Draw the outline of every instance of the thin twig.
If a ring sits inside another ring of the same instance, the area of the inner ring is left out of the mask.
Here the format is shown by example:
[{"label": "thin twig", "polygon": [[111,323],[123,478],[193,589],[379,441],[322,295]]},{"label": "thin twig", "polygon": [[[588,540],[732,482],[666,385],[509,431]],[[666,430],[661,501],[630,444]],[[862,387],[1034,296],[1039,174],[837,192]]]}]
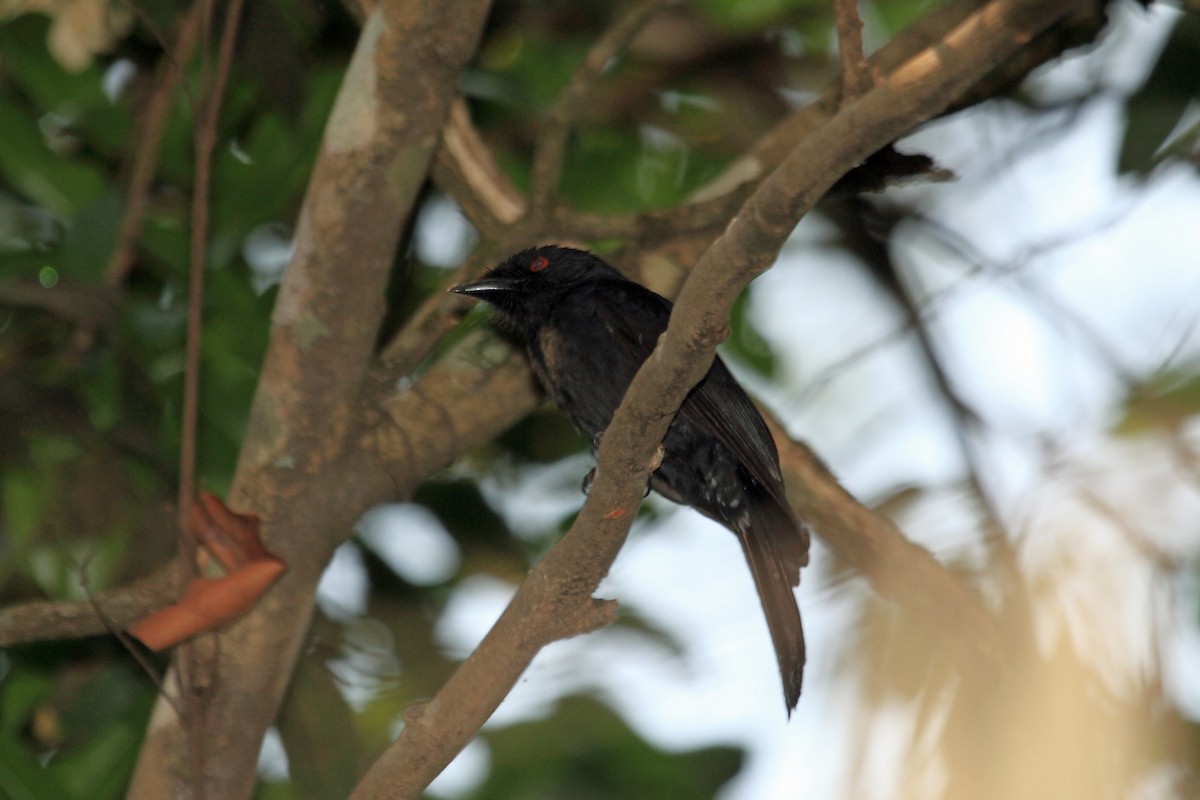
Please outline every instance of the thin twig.
[{"label": "thin twig", "polygon": [[538,214],[549,208],[551,199],[556,191],[563,167],[567,142],[572,128],[597,82],[611,63],[633,40],[648,20],[661,10],[680,0],[643,0],[625,11],[595,43],[553,107],[536,149],[531,170],[531,206],[533,213]]},{"label": "thin twig", "polygon": [[216,73],[205,98],[195,137],[196,170],[192,196],[188,311],[183,404],[181,424],[180,470],[178,517],[181,552],[191,553],[188,523],[196,489],[195,470],[205,261],[207,256],[212,157],[224,91],[228,82],[242,9],[245,0],[230,0],[226,13],[218,57]]},{"label": "thin twig", "polygon": [[[443,291],[436,291],[427,296],[385,348],[380,357],[381,377],[388,382],[409,374],[433,351],[437,344],[461,319],[462,314],[470,307],[470,303],[460,296]],[[458,267],[449,274],[443,283],[447,288],[476,277],[502,257],[519,248],[527,246],[529,239],[537,236],[518,226],[498,241],[484,240],[477,244]]]},{"label": "thin twig", "polygon": [[79,583],[85,594],[88,603],[101,623],[110,635],[114,636],[134,659],[180,716],[182,717],[184,711],[166,692],[162,675],[142,650],[125,631],[110,618],[103,608],[99,599],[92,592],[88,567],[94,554],[89,554],[79,566]]},{"label": "thin twig", "polygon": [[758,189],[693,270],[679,296],[665,334],[633,380],[600,445],[595,480],[576,522],[529,575],[483,644],[492,658],[469,657],[418,717],[408,722],[398,739],[370,769],[351,797],[355,800],[416,797],[470,739],[513,686],[542,640],[529,634],[529,625],[548,625],[577,612],[581,629],[603,615],[586,613],[584,604],[616,556],[643,495],[654,454],[687,392],[708,371],[717,343],[727,334],[729,309],[747,282],[770,266],[797,221],[841,175],[872,153],[935,114],[1034,35],[1060,19],[1070,8],[1049,0],[997,0],[950,32],[940,46],[961,56],[943,59],[931,52],[920,53],[857,101],[848,105],[796,148]]},{"label": "thin twig", "polygon": [[128,196],[117,238],[117,244],[105,268],[104,281],[106,286],[115,288],[122,285],[131,268],[136,247],[144,222],[147,199],[157,171],[158,158],[175,94],[184,76],[184,66],[191,58],[195,50],[207,0],[195,0],[179,27],[173,47],[162,59],[160,76],[144,109],[139,126],[128,189]]},{"label": "thin twig", "polygon": [[[189,532],[189,522],[196,490],[195,471],[205,262],[207,255],[212,159],[222,103],[232,64],[243,0],[229,0],[218,52],[216,71],[206,93],[194,140],[196,167],[192,197],[188,313],[181,439],[178,517],[180,551],[190,564],[195,554],[195,546]],[[192,769],[199,777],[206,774],[207,748],[203,731],[207,707],[199,693],[189,692],[183,696],[190,733],[187,739]],[[190,686],[201,666],[197,646],[182,647],[180,678]],[[194,789],[197,800],[206,800],[207,782],[199,779]]]},{"label": "thin twig", "polygon": [[844,104],[860,96],[870,88],[872,80],[868,64],[864,55],[862,35],[863,24],[859,15],[856,0],[834,0],[834,11],[838,35],[842,82],[842,90],[841,103]]}]

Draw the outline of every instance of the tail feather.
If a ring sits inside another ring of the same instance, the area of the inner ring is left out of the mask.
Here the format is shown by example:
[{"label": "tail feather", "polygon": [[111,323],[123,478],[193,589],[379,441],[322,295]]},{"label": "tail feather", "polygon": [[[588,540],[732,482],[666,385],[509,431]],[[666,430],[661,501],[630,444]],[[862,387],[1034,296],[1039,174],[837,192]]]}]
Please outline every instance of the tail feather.
[{"label": "tail feather", "polygon": [[752,573],[776,654],[789,716],[798,703],[801,692],[806,653],[801,617],[792,588],[798,581],[799,564],[795,564],[796,541],[804,542],[803,553],[807,553],[807,532],[789,510],[768,502],[755,505],[748,529],[736,531]]}]

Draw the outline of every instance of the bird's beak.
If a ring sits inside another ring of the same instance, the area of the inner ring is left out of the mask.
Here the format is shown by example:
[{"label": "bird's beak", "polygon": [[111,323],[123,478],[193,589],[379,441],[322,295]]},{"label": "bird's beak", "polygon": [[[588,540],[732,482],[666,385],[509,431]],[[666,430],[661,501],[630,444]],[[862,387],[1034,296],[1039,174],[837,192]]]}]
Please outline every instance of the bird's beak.
[{"label": "bird's beak", "polygon": [[474,282],[461,284],[450,288],[451,292],[478,297],[485,300],[492,296],[509,292],[513,287],[513,282],[499,278],[485,278]]}]

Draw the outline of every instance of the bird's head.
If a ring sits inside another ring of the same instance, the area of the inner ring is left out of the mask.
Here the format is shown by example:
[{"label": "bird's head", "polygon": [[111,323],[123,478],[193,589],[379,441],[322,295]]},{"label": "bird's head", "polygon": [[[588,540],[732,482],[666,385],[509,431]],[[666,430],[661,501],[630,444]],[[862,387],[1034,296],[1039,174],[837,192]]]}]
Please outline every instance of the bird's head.
[{"label": "bird's head", "polygon": [[582,284],[609,277],[621,279],[620,274],[600,258],[586,251],[557,246],[543,246],[522,251],[513,255],[475,281],[452,287],[450,291],[474,297],[487,302],[512,321],[520,322],[537,313],[539,308],[556,301],[562,295]]}]

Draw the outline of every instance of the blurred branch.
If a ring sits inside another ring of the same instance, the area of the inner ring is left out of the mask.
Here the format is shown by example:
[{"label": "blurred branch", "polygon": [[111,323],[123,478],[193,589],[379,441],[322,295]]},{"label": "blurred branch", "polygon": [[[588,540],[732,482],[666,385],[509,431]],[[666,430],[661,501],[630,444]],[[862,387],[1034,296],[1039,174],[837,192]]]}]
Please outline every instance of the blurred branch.
[{"label": "blurred branch", "polygon": [[982,478],[983,470],[971,436],[983,431],[984,423],[975,409],[962,398],[947,370],[937,344],[924,303],[927,293],[919,283],[919,275],[905,273],[893,259],[888,244],[896,227],[910,217],[901,210],[884,210],[864,200],[856,199],[842,203],[827,204],[825,210],[828,217],[841,227],[846,247],[858,256],[880,285],[899,306],[906,320],[905,328],[912,330],[939,394],[949,408],[960,453],[966,466],[967,482],[983,513],[985,530],[993,544],[999,541],[995,535],[1003,531],[1003,523]]},{"label": "blurred branch", "polygon": [[871,86],[872,78],[864,55],[862,35],[863,25],[858,13],[857,0],[833,0],[834,14],[838,36],[841,71],[841,103],[843,104],[863,94]]},{"label": "blurred branch", "polygon": [[0,305],[22,306],[42,309],[82,328],[93,330],[110,328],[117,323],[118,304],[113,293],[102,288],[61,279],[50,289],[34,279],[17,279],[0,284]]},{"label": "blurred branch", "polygon": [[455,199],[473,225],[487,238],[499,238],[507,228],[517,222],[528,211],[525,199],[499,167],[492,152],[472,123],[467,103],[461,98],[453,103],[434,162],[433,177],[440,188]]},{"label": "blurred branch", "polygon": [[[1132,209],[1124,206],[1115,213],[1096,219],[1030,247],[1008,264],[994,264],[962,235],[936,221],[920,215],[912,215],[908,219],[917,221],[943,245],[969,264],[969,270],[959,279],[926,301],[919,316],[927,318],[932,299],[940,300],[966,279],[982,275],[1008,277],[1041,314],[1042,318],[1065,336],[1071,335],[1090,352],[1093,358],[1134,394],[1138,391],[1141,380],[1136,373],[1124,364],[1116,348],[1106,341],[1102,333],[1083,316],[1029,276],[1025,267],[1035,258],[1104,230],[1116,220],[1125,218]],[[1178,427],[1167,420],[1158,426],[1168,441],[1177,464],[1195,486],[1200,487],[1200,458],[1195,447]],[[918,327],[914,318],[913,324],[906,327]]]},{"label": "blurred branch", "polygon": [[134,256],[144,223],[147,200],[157,172],[158,159],[175,95],[184,77],[184,68],[194,53],[209,2],[205,0],[194,0],[180,24],[171,50],[161,58],[160,73],[142,113],[133,147],[133,163],[127,191],[127,199],[118,233],[116,246],[105,267],[104,284],[114,289],[123,284],[132,266]]},{"label": "blurred branch", "polygon": [[936,115],[980,77],[1070,10],[1070,4],[1033,0],[996,0],[951,31],[935,49],[919,53],[861,97],[847,104],[796,148],[756,191],[688,277],[659,345],[637,374],[600,444],[594,483],[575,524],[532,571],[494,627],[433,700],[410,719],[396,742],[376,761],[352,796],[356,800],[417,796],[481,727],[542,646],[562,636],[586,630],[603,620],[609,610],[590,597],[619,551],[642,497],[655,452],[686,393],[707,372],[717,344],[727,335],[729,310],[737,294],[755,276],[769,267],[796,222],[840,176],[871,154],[929,117]]},{"label": "blurred branch", "polygon": [[685,203],[674,207],[628,215],[602,215],[576,211],[564,206],[555,207],[553,215],[553,227],[581,239],[594,239],[618,237],[640,245],[650,246],[660,240],[696,232],[719,232],[739,210],[752,191],[752,185],[743,185],[728,193],[712,199]]},{"label": "blurred branch", "polygon": [[179,550],[192,558],[192,540],[187,531],[195,494],[195,473],[200,371],[200,352],[203,323],[204,279],[208,248],[209,209],[212,161],[221,107],[229,77],[244,0],[229,0],[219,47],[216,74],[206,90],[203,104],[199,112],[194,140],[195,172],[191,202],[187,320],[183,388],[178,499]]},{"label": "blurred branch", "polygon": [[976,652],[991,659],[1000,655],[1000,631],[980,599],[924,548],[908,540],[891,519],[864,506],[842,487],[836,478],[807,445],[791,438],[779,419],[760,407],[777,444],[789,494],[797,514],[811,525],[815,534],[828,544],[836,556],[868,580],[876,593],[899,604],[912,616],[945,632],[947,636],[971,645]]},{"label": "blurred branch", "polygon": [[[394,495],[394,486],[359,441],[360,393],[384,313],[387,281],[399,238],[421,188],[464,67],[476,49],[489,6],[485,0],[383,0],[367,20],[327,124],[298,223],[293,256],[275,305],[270,339],[228,504],[261,516],[266,546],[286,560],[290,569],[251,613],[215,636],[202,637],[189,646],[197,663],[211,664],[208,680],[190,682],[189,689],[204,712],[186,728],[162,700],[147,733],[128,795],[132,800],[206,797],[233,800],[252,796],[262,735],[275,718],[308,627],[317,582],[331,552],[367,507]],[[186,756],[195,737],[207,742],[203,774],[194,774]],[[179,691],[180,680],[167,679],[168,690]],[[174,674],[187,664],[176,660]]]},{"label": "blurred branch", "polygon": [[[1103,26],[1106,3],[1090,0],[1063,0],[1063,13],[1055,24],[1022,42],[1002,64],[980,76],[942,111],[964,108],[989,98],[1018,81],[1039,65],[1061,53],[1070,43],[1081,44],[1094,38]],[[758,141],[752,149],[738,158],[694,196],[695,201],[723,195],[742,183],[759,181],[780,163],[791,149],[839,110],[841,79],[830,83],[812,102],[790,114]],[[884,79],[922,51],[932,53],[941,40],[966,19],[988,8],[988,0],[954,0],[920,18],[867,58],[868,71],[877,81]],[[1017,53],[1029,53],[1028,57],[1012,58]],[[1068,28],[1060,35],[1054,31],[1059,27]]]},{"label": "blurred branch", "polygon": [[536,147],[531,168],[531,206],[538,215],[548,210],[557,189],[564,162],[568,138],[576,119],[587,101],[595,85],[613,60],[630,44],[648,20],[655,14],[680,0],[641,0],[623,12],[595,43],[553,107]]},{"label": "blurred branch", "polygon": [[[109,634],[108,622],[119,631],[135,620],[174,601],[178,591],[185,584],[188,568],[177,558],[146,578],[103,594],[91,601],[34,601],[0,608],[0,648],[28,642],[56,640]],[[105,620],[98,615],[97,609],[103,612]]]}]

